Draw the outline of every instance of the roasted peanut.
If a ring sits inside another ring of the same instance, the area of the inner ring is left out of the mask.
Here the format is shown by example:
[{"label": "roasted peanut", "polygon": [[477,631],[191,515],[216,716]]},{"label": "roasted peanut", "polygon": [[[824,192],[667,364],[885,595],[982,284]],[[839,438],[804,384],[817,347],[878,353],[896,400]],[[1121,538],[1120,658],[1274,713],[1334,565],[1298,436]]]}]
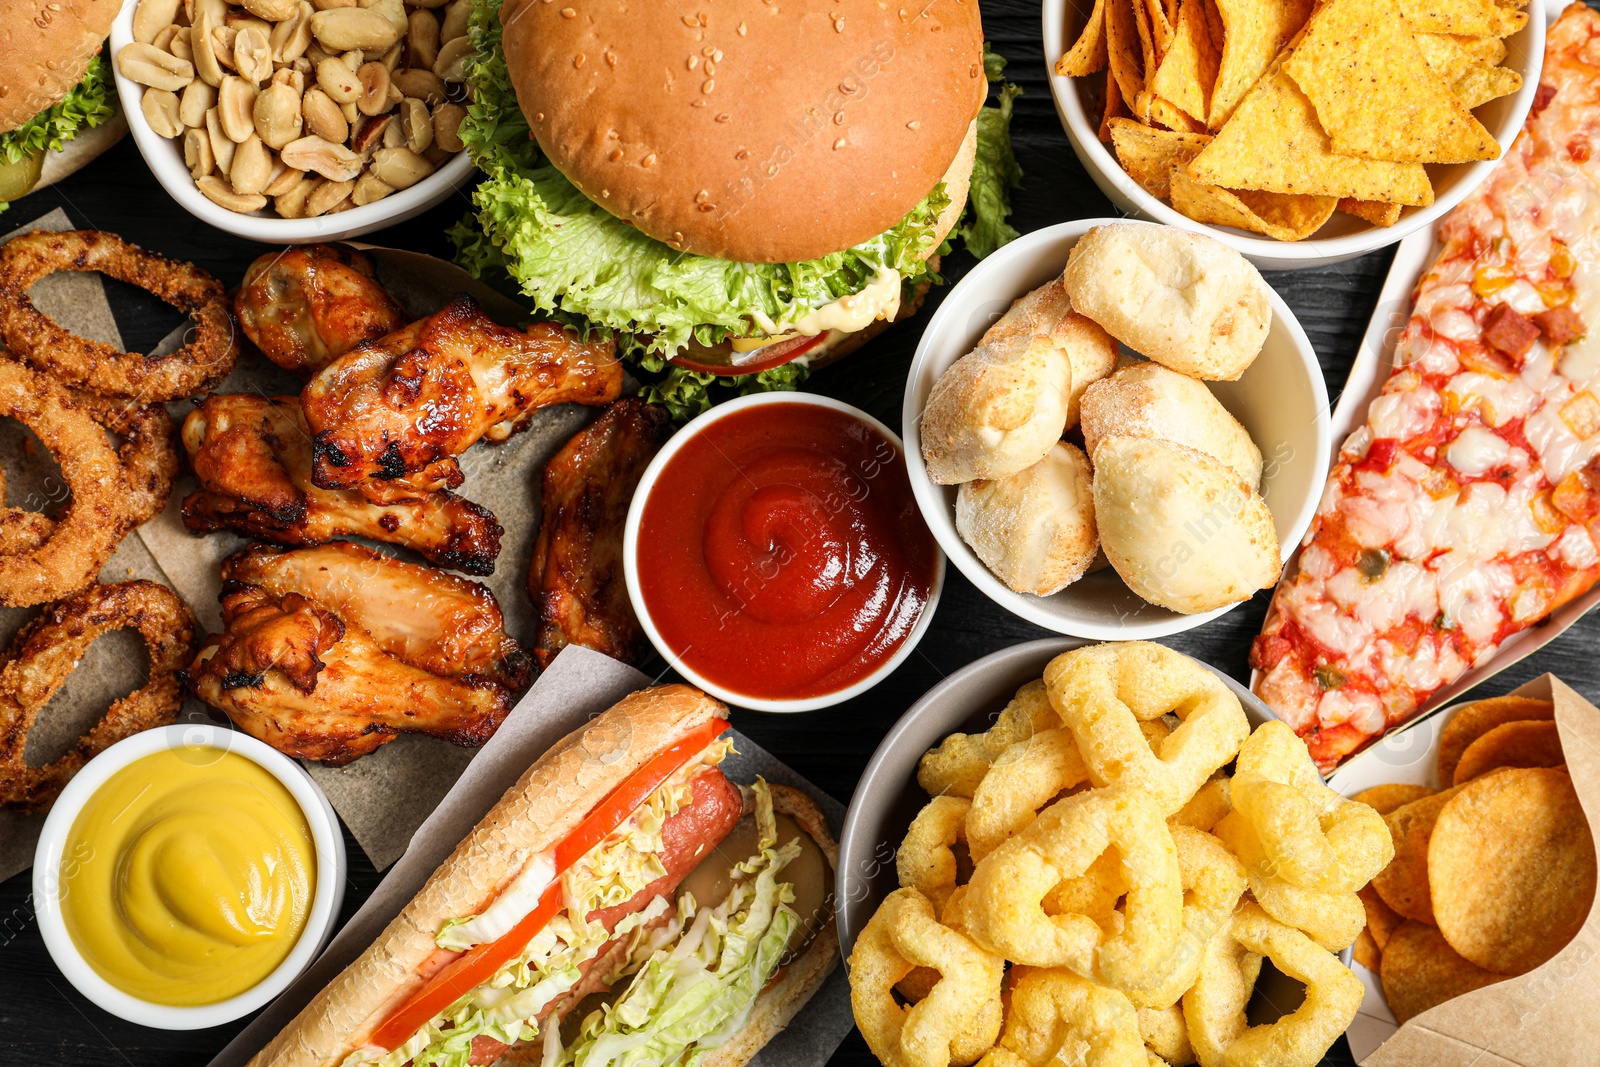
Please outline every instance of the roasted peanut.
[{"label": "roasted peanut", "polygon": [[431,69],[437,57],[440,43],[439,38],[440,29],[437,16],[431,11],[417,8],[408,15],[408,28],[405,41],[405,65],[409,68]]},{"label": "roasted peanut", "polygon": [[303,55],[312,41],[310,22],[313,11],[310,5],[302,0],[287,19],[276,24],[273,28],[270,39],[274,60],[280,63],[291,63]]},{"label": "roasted peanut", "polygon": [[213,26],[211,33],[212,50],[219,64],[226,71],[236,71],[234,56],[234,45],[239,31],[231,26]]},{"label": "roasted peanut", "polygon": [[302,108],[306,127],[309,132],[332,143],[344,143],[349,135],[349,126],[338,106],[319,88],[311,88],[303,95]]},{"label": "roasted peanut", "polygon": [[228,137],[221,124],[218,107],[213,107],[206,112],[205,125],[218,171],[225,176],[229,174],[237,143]]},{"label": "roasted peanut", "polygon": [[373,11],[384,17],[395,30],[397,34],[404,34],[407,28],[408,20],[404,5],[403,0],[358,0],[358,6],[363,9]]},{"label": "roasted peanut", "polygon": [[229,7],[227,0],[185,0],[185,6],[191,26],[197,25],[202,17],[207,18],[213,27],[225,24]]},{"label": "roasted peanut", "polygon": [[362,87],[361,95],[356,102],[358,110],[364,115],[373,116],[384,113],[390,109],[389,95],[391,86],[389,70],[380,62],[369,62],[362,65],[356,75]]},{"label": "roasted peanut", "polygon": [[317,10],[329,10],[339,8],[355,7],[358,6],[356,0],[313,0],[314,6]]},{"label": "roasted peanut", "polygon": [[369,170],[356,180],[351,196],[352,203],[356,206],[363,206],[381,199],[394,191],[392,187],[388,185]]},{"label": "roasted peanut", "polygon": [[274,83],[256,97],[253,112],[253,123],[255,132],[268,147],[277,150],[299,137],[302,129],[301,96],[291,85]]},{"label": "roasted peanut", "polygon": [[152,131],[164,138],[178,137],[184,131],[179,114],[179,101],[177,95],[171,91],[153,88],[147,88],[141,96],[141,110]]},{"label": "roasted peanut", "polygon": [[352,179],[361,171],[361,159],[347,147],[313,135],[290,142],[281,149],[280,156],[286,166],[319,174],[333,181],[344,181]]},{"label": "roasted peanut", "polygon": [[313,35],[325,50],[341,52],[351,50],[386,49],[400,38],[401,32],[381,12],[357,7],[332,9],[318,12],[311,17],[311,28]]},{"label": "roasted peanut", "polygon": [[217,89],[196,78],[184,89],[180,101],[180,120],[186,128],[200,127],[204,125],[205,112],[217,104]]},{"label": "roasted peanut", "polygon": [[304,216],[305,203],[311,192],[323,181],[313,176],[305,176],[296,184],[284,192],[277,194],[274,199],[274,209],[282,218],[299,218]]},{"label": "roasted peanut", "polygon": [[383,129],[383,148],[394,148],[405,147],[406,137],[398,121],[393,121]]},{"label": "roasted peanut", "polygon": [[264,208],[267,199],[259,194],[249,195],[239,193],[215,176],[207,176],[198,180],[197,186],[207,198],[223,207],[236,212],[248,213]]},{"label": "roasted peanut", "polygon": [[214,48],[213,24],[209,20],[210,16],[204,12],[192,28],[190,43],[193,50],[195,69],[201,79],[212,85],[220,87],[224,75]]},{"label": "roasted peanut", "polygon": [[230,75],[225,77],[219,89],[217,111],[223,131],[237,144],[245,141],[254,131],[254,110],[257,94],[255,87],[239,76]]},{"label": "roasted peanut", "polygon": [[400,67],[400,63],[403,53],[403,41],[392,46],[380,56],[370,56],[369,58],[380,62],[392,73]]},{"label": "roasted peanut", "polygon": [[458,104],[446,102],[434,107],[432,114],[432,122],[434,143],[452,154],[462,151],[465,147],[459,135],[459,128],[465,117],[465,109]]},{"label": "roasted peanut", "polygon": [[373,156],[372,171],[378,178],[396,189],[406,189],[434,173],[434,166],[423,157],[403,147],[387,147],[378,150]]},{"label": "roasted peanut", "polygon": [[174,92],[183,89],[195,76],[194,66],[150,44],[134,42],[124,46],[117,55],[117,69],[127,78],[148,87]]},{"label": "roasted peanut", "polygon": [[170,25],[159,31],[151,43],[159,49],[172,53],[171,45],[181,28],[175,25]]},{"label": "roasted peanut", "polygon": [[418,154],[422,153],[434,142],[434,134],[431,116],[427,107],[422,101],[412,98],[408,98],[403,101],[399,111],[401,127],[404,134],[406,147]]},{"label": "roasted peanut", "polygon": [[284,85],[294,90],[297,96],[304,94],[306,87],[306,78],[304,74],[292,67],[284,67],[276,71],[272,79],[272,83]]},{"label": "roasted peanut", "polygon": [[465,80],[465,62],[473,51],[469,37],[461,36],[447,42],[441,46],[432,69],[434,73],[446,82]]},{"label": "roasted peanut", "polygon": [[276,197],[294,188],[305,176],[304,172],[283,166],[280,160],[274,175],[263,190],[264,195]]},{"label": "roasted peanut", "polygon": [[252,195],[262,193],[270,180],[274,163],[271,154],[259,136],[253,134],[238,146],[230,172],[230,180],[235,192],[245,195]]},{"label": "roasted peanut", "polygon": [[445,14],[441,20],[440,37],[441,45],[450,41],[467,35],[472,11],[472,0],[454,0],[445,9]]},{"label": "roasted peanut", "polygon": [[393,115],[386,114],[371,118],[360,116],[358,124],[353,124],[350,146],[358,155],[364,163],[369,161],[376,150],[385,146],[388,131],[395,124]]},{"label": "roasted peanut", "polygon": [[435,9],[444,7],[450,0],[417,0],[407,6],[416,7],[414,8]]},{"label": "roasted peanut", "polygon": [[391,80],[402,92],[404,96],[420,99],[431,106],[436,106],[446,100],[446,88],[444,82],[429,69],[403,68],[392,73]]},{"label": "roasted peanut", "polygon": [[192,45],[192,31],[190,27],[181,27],[172,36],[165,46],[166,50],[175,57],[192,64],[194,57]]},{"label": "roasted peanut", "polygon": [[354,180],[333,181],[329,180],[318,185],[308,196],[304,211],[306,217],[315,217],[330,212],[349,197],[354,187]]},{"label": "roasted peanut", "polygon": [[252,14],[271,22],[280,22],[292,17],[296,6],[295,0],[240,0],[243,7]]},{"label": "roasted peanut", "polygon": [[269,81],[273,74],[272,51],[268,35],[261,30],[253,27],[240,31],[234,41],[234,65],[240,76],[256,85]]},{"label": "roasted peanut", "polygon": [[257,30],[266,36],[270,36],[274,23],[261,19],[241,10],[230,8],[227,17],[226,25],[238,33],[251,29]]},{"label": "roasted peanut", "polygon": [[184,135],[183,147],[185,163],[193,177],[198,180],[212,173],[215,168],[215,159],[208,134],[203,128],[189,128]]},{"label": "roasted peanut", "polygon": [[355,73],[338,58],[327,58],[318,63],[316,69],[318,87],[338,104],[353,103],[361,97],[362,85]]},{"label": "roasted peanut", "polygon": [[153,43],[163,31],[173,26],[177,21],[177,13],[181,5],[180,0],[139,0],[132,22],[133,37],[136,42]]}]

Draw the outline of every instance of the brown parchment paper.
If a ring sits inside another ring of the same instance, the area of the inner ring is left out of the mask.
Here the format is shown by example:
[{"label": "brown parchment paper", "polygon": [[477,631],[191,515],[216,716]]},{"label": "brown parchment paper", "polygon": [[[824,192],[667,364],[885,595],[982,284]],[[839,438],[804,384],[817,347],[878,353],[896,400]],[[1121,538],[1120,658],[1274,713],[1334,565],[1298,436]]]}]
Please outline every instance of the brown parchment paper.
[{"label": "brown parchment paper", "polygon": [[[1594,1067],[1600,1057],[1600,935],[1600,908],[1592,907],[1584,927],[1562,952],[1535,971],[1457,997],[1412,1018],[1362,1062],[1363,1067],[1495,1067],[1512,1064],[1528,1067]],[[1569,772],[1592,831],[1600,825],[1600,710],[1552,675],[1547,674],[1514,691],[1516,695],[1552,700]]]},{"label": "brown parchment paper", "polygon": [[[566,405],[539,411],[529,429],[500,444],[481,442],[459,458],[465,479],[458,493],[491,509],[505,530],[494,575],[479,579],[495,593],[511,635],[530,648],[538,619],[524,587],[540,519],[540,480],[547,461],[575,432],[596,416],[598,409]],[[342,768],[304,764],[373,863],[380,871],[400,857],[412,835],[471,760],[474,752],[431,738],[409,734]],[[139,536],[208,632],[220,631],[220,561],[250,542],[229,532],[196,537],[185,530],[180,517],[181,500],[196,488],[187,471],[178,481],[165,512],[139,529]],[[450,263],[417,253],[361,245],[375,261],[380,281],[412,316],[420,318],[439,309],[460,293],[468,293],[499,323],[516,326],[528,320],[527,312]],[[304,383],[266,360],[247,343],[236,368],[216,393],[254,392],[266,395],[298,395]],[[179,423],[192,407],[186,400],[170,406]],[[364,541],[376,549],[404,556],[396,547]],[[224,283],[235,288],[241,278],[223,278]]]},{"label": "brown parchment paper", "polygon": [[[40,715],[26,742],[25,758],[37,766],[59,757],[98,720],[110,703],[148,681],[148,659],[137,633],[119,630],[98,639]],[[33,511],[55,512],[65,503],[69,492],[53,457],[18,421],[0,418],[0,469],[5,473],[5,504]],[[61,271],[43,278],[30,291],[38,307],[78,334],[122,347],[122,341],[98,274]],[[0,882],[30,867],[44,815],[26,815],[0,808]],[[100,573],[102,583],[138,578],[167,582],[163,570],[139,538],[126,537]],[[0,650],[7,646],[16,632],[42,608],[0,608]],[[0,243],[35,229],[58,231],[74,228],[64,211],[57,209],[0,237]],[[188,701],[184,714],[205,717],[199,702]]]},{"label": "brown parchment paper", "polygon": [[[241,1067],[300,1011],[309,1000],[366,949],[418,891],[438,866],[530,764],[559,739],[633,691],[651,684],[647,676],[602,654],[570,645],[551,664],[420,827],[406,850],[365,903],[300,978],[211,1061],[210,1067]],[[853,1025],[844,967],[836,967],[822,987],[790,1025],[750,1061],[763,1067],[819,1067],[827,1061]],[[749,783],[757,775],[805,790],[818,800],[836,836],[841,829],[844,806],[820,791],[746,737],[735,732],[735,752],[723,765],[734,782]]]}]

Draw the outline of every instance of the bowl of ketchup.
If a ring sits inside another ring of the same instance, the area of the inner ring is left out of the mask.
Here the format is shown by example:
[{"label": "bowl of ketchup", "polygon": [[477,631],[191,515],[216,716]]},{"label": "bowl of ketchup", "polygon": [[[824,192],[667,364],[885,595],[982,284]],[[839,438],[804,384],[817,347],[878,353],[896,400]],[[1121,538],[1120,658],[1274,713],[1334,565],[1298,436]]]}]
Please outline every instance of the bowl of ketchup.
[{"label": "bowl of ketchup", "polygon": [[645,471],[630,507],[624,534],[624,568],[631,603],[653,645],[690,682],[732,705],[762,711],[806,711],[842,702],[875,685],[909,655],[928,627],[943,582],[944,558],[916,506],[900,439],[882,423],[854,407],[813,394],[765,393],[732,400],[691,421],[668,442]]}]

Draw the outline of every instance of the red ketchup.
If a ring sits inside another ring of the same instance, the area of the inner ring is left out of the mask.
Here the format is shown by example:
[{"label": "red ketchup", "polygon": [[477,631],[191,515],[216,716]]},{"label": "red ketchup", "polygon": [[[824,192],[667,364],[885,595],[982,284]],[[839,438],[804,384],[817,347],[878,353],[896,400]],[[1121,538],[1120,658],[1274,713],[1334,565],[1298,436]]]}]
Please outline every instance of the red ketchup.
[{"label": "red ketchup", "polygon": [[835,693],[870,675],[902,645],[925,609],[938,566],[937,546],[916,508],[903,457],[896,445],[870,424],[848,413],[795,400],[755,405],[715,420],[692,436],[662,469],[642,511],[637,552],[639,590],[663,642],[690,669],[729,691],[763,699],[800,699]]}]

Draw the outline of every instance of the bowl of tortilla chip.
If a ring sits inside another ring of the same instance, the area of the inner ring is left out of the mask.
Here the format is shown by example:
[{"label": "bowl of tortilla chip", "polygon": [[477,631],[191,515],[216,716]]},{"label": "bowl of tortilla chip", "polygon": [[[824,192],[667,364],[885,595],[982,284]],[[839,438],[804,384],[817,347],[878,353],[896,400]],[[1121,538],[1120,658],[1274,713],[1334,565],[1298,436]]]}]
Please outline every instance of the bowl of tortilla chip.
[{"label": "bowl of tortilla chip", "polygon": [[1119,207],[1144,218],[1209,233],[1238,250],[1262,269],[1294,269],[1344,260],[1390,245],[1439,219],[1484,181],[1522,127],[1538,92],[1545,38],[1544,9],[1515,0],[1331,0],[1092,0],[1044,0],[1043,33],[1054,101],[1074,150],[1102,191]]}]

